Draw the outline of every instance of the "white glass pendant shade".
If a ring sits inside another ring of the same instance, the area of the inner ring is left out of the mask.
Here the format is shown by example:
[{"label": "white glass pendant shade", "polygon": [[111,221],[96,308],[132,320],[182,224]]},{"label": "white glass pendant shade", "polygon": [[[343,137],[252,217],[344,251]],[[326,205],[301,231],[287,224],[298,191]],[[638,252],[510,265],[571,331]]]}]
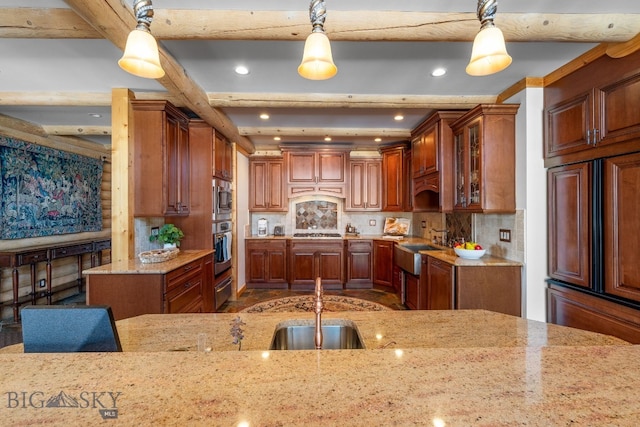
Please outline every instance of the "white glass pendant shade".
[{"label": "white glass pendant shade", "polygon": [[160,64],[158,48],[156,40],[149,32],[142,30],[134,29],[128,36],[124,53],[118,64],[121,68],[130,73],[140,77],[157,79],[163,77],[165,73]]},{"label": "white glass pendant shade", "polygon": [[484,76],[499,72],[511,65],[512,59],[507,52],[503,35],[499,28],[493,26],[482,29],[476,36],[473,45],[471,58],[469,63],[466,68],[467,74],[474,76]]},{"label": "white glass pendant shade", "polygon": [[312,80],[324,80],[333,77],[337,72],[337,68],[333,61],[329,39],[324,32],[312,32],[306,39],[302,61],[298,68],[298,73],[303,77]]}]

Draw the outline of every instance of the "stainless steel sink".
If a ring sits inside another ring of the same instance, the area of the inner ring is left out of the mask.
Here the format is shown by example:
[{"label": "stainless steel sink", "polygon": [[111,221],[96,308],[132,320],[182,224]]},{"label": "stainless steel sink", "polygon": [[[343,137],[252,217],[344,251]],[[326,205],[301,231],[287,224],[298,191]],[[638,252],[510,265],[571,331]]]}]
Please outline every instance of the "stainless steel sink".
[{"label": "stainless steel sink", "polygon": [[[277,325],[269,350],[315,350],[315,324],[308,322],[301,324],[286,324],[289,322],[283,322],[284,324]],[[345,349],[365,349],[364,344],[354,323],[348,320],[340,320],[339,324],[327,324],[323,322],[322,326],[323,340],[322,349],[332,350]],[[327,320],[336,322],[335,318]]]},{"label": "stainless steel sink", "polygon": [[421,255],[418,251],[425,250],[441,250],[440,248],[426,244],[404,245],[397,244],[399,245],[395,245],[394,254],[395,264],[401,268],[401,269],[414,275],[419,275],[421,267]]}]

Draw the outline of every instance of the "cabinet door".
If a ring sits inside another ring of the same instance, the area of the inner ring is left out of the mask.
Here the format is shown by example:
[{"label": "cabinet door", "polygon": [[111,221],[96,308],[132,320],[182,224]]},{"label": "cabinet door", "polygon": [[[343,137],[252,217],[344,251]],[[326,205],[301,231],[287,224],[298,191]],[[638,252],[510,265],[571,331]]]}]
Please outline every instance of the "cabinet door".
[{"label": "cabinet door", "polygon": [[323,249],[317,254],[318,270],[318,277],[321,277],[324,285],[331,284],[337,284],[342,285],[344,282],[344,270],[343,253],[342,249],[331,250],[329,249]]},{"label": "cabinet door", "polygon": [[346,160],[347,152],[337,152],[339,153],[331,152],[321,152],[317,154],[317,163],[318,167],[317,180],[318,183],[324,183],[343,184],[346,182],[345,178]]},{"label": "cabinet door", "polygon": [[375,240],[373,243],[373,257],[374,261],[373,276],[373,280],[374,284],[390,287],[393,287],[393,275],[394,259],[393,254],[394,242],[390,241]]},{"label": "cabinet door", "polygon": [[405,305],[409,308],[415,310],[421,309],[419,306],[419,287],[420,289],[419,277],[405,272],[404,274],[405,290]]},{"label": "cabinet door", "polygon": [[434,310],[450,310],[455,308],[454,303],[454,277],[453,266],[440,260],[427,256],[427,309]]},{"label": "cabinet door", "polygon": [[640,187],[640,153],[610,158],[604,161],[604,249],[605,292],[614,295],[640,302],[640,264],[637,259],[640,252],[640,198],[638,194]]},{"label": "cabinet door", "polygon": [[263,248],[253,248],[247,245],[246,254],[246,279],[248,283],[259,283],[267,281],[268,262],[267,253]]},{"label": "cabinet door", "polygon": [[285,193],[284,172],[284,163],[283,159],[251,159],[250,164],[249,207],[250,211],[259,212],[263,212],[274,211],[279,212],[287,210]]},{"label": "cabinet door", "polygon": [[357,287],[357,285],[369,285],[366,287],[370,287],[372,283],[373,273],[373,241],[353,241],[349,240],[347,243],[347,277],[346,279],[347,285],[351,285],[351,287]]},{"label": "cabinet door", "polygon": [[216,132],[215,137],[214,169],[213,174],[215,177],[226,180],[231,180],[233,177],[232,173],[233,149],[232,144],[222,135]]},{"label": "cabinet door", "polygon": [[412,146],[411,150],[412,154],[412,170],[411,168],[413,178],[417,178],[423,176],[425,173],[424,148],[423,141],[423,136],[421,135],[412,140]]},{"label": "cabinet door", "polygon": [[591,163],[582,163],[548,169],[548,226],[549,250],[548,255],[549,277],[571,283],[575,285],[587,288],[591,287],[591,236],[590,232],[591,222]]},{"label": "cabinet door", "polygon": [[298,247],[292,246],[290,257],[290,275],[289,275],[291,287],[293,289],[299,287],[310,288],[315,285],[315,280],[317,276],[315,248],[311,247]]},{"label": "cabinet door", "polygon": [[382,169],[383,173],[382,179],[383,195],[383,211],[404,211],[404,183],[405,179],[404,172],[404,149],[394,149],[392,150],[383,152],[383,165]]},{"label": "cabinet door", "polygon": [[606,144],[624,141],[640,136],[640,115],[638,112],[638,101],[640,98],[640,73],[631,77],[602,88],[596,92],[600,95],[599,99],[601,108],[600,119],[597,124],[600,131],[596,137],[599,138],[597,144]]},{"label": "cabinet door", "polygon": [[587,141],[588,133],[593,127],[593,92],[589,91],[570,99],[551,106],[545,109],[545,127],[546,131],[545,144],[545,157],[550,157],[580,151],[590,146]]},{"label": "cabinet door", "polygon": [[284,241],[283,241],[279,248],[270,248],[267,254],[268,275],[267,275],[266,279],[268,283],[287,283],[287,266],[286,245]]},{"label": "cabinet door", "polygon": [[481,157],[482,143],[481,139],[482,129],[482,121],[480,117],[473,121],[473,122],[456,133],[454,137],[455,153],[455,177],[456,199],[455,208],[459,210],[477,210],[481,209],[481,184],[482,176]]},{"label": "cabinet door", "polygon": [[314,152],[305,152],[301,153],[295,152],[287,153],[288,183],[291,184],[298,184],[302,183],[311,184],[315,184],[317,176],[316,165],[316,157]]},{"label": "cabinet door", "polygon": [[381,182],[381,161],[377,160],[358,160],[349,162],[349,185],[345,207],[345,210],[370,211],[379,211],[381,208],[381,197],[382,193]]}]

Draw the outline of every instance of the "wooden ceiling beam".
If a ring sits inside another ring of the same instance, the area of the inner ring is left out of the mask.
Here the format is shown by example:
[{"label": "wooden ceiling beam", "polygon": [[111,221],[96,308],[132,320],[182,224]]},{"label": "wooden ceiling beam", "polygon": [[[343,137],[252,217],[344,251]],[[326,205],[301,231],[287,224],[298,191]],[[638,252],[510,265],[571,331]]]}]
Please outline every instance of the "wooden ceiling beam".
[{"label": "wooden ceiling beam", "polygon": [[75,126],[71,125],[43,125],[42,127],[45,132],[50,135],[62,135],[85,136],[91,135],[98,136],[107,136],[111,135],[111,126],[89,126],[79,125]]},{"label": "wooden ceiling beam", "polygon": [[[228,117],[221,111],[209,105],[208,96],[200,86],[189,77],[185,69],[164,49],[160,45],[159,50],[161,64],[166,74],[158,80],[168,91],[172,95],[188,108],[230,140],[242,146],[246,151],[251,153],[255,151],[255,146],[250,140],[238,133],[238,129]],[[104,37],[112,42],[115,46],[124,51],[128,34],[136,26],[136,21],[132,11],[129,6],[118,0],[98,0],[88,2],[84,0],[64,0],[68,5]]]},{"label": "wooden ceiling beam", "polygon": [[[270,11],[161,9],[156,7],[151,31],[158,39],[173,40],[304,40],[311,30],[307,8],[302,6],[299,11]],[[475,13],[395,11],[388,10],[350,11],[329,10],[325,28],[332,41],[472,41],[480,28]],[[640,25],[640,14],[590,14],[502,13],[498,12],[495,22],[509,42],[551,41],[556,42],[626,42],[635,36]],[[41,38],[102,38],[101,31],[93,29],[67,9],[3,8],[0,18],[0,37]],[[108,14],[118,13],[125,3],[111,0],[104,0],[113,6]],[[74,0],[69,3],[82,17],[84,8],[77,9],[78,0]]]},{"label": "wooden ceiling beam", "polygon": [[319,128],[285,127],[239,127],[240,134],[251,136],[256,135],[265,136],[320,137],[330,136],[333,137],[373,137],[396,138],[405,138],[407,139],[411,137],[411,129],[367,128],[331,128],[325,127]]}]

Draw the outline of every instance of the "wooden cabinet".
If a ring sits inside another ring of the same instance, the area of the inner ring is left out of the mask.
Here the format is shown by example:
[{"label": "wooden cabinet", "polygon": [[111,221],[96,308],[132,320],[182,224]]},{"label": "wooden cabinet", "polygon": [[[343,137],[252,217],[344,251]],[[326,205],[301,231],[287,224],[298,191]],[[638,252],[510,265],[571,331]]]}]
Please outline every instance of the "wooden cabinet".
[{"label": "wooden cabinet", "polygon": [[291,289],[313,289],[315,286],[315,279],[320,276],[325,289],[342,289],[344,281],[344,249],[342,240],[316,240],[312,241],[292,240],[290,250],[290,260],[289,265],[290,270],[289,277]]},{"label": "wooden cabinet", "polygon": [[382,163],[381,159],[351,159],[349,163],[348,188],[344,211],[380,211],[382,207],[382,184],[381,180],[382,170]]},{"label": "wooden cabinet", "polygon": [[407,307],[414,310],[425,309],[425,307],[420,304],[421,291],[420,288],[420,277],[406,272],[404,272],[405,294],[405,300],[404,302]]},{"label": "wooden cabinet", "polygon": [[394,267],[394,241],[377,240],[373,240],[373,258],[374,262],[373,271],[373,283],[376,285],[392,288],[394,287],[393,267]]},{"label": "wooden cabinet", "polygon": [[620,59],[615,59],[604,56],[557,81],[545,88],[545,150],[544,155],[548,166],[620,154],[628,151],[640,135],[640,116],[637,112],[640,94],[640,54],[636,53]]},{"label": "wooden cabinet", "polygon": [[481,104],[468,112],[451,124],[454,137],[454,185],[455,191],[454,210],[474,212],[515,212],[515,115],[520,105],[499,104],[495,105]]},{"label": "wooden cabinet", "polygon": [[640,252],[640,198],[638,192],[640,188],[640,152],[627,155],[608,158],[604,160],[603,186],[604,190],[603,226],[604,248],[604,293],[640,303],[640,264],[637,259]]},{"label": "wooden cabinet", "polygon": [[287,241],[283,239],[268,240],[252,239],[246,241],[245,245],[246,259],[245,257],[247,288],[263,288],[288,289],[287,271],[288,261],[287,250]]},{"label": "wooden cabinet", "polygon": [[190,194],[190,211],[188,216],[173,217],[172,222],[183,231],[185,236],[181,241],[181,249],[185,250],[192,249],[213,249],[212,231],[212,224],[211,220],[213,197],[212,189],[211,166],[213,162],[213,151],[215,130],[203,120],[191,120],[188,125],[190,152],[190,184],[189,188]]},{"label": "wooden cabinet", "polygon": [[345,241],[345,247],[347,256],[346,275],[346,288],[356,289],[359,288],[371,288],[373,281],[373,265],[374,261],[373,254],[373,240],[355,240],[349,239]]},{"label": "wooden cabinet", "polygon": [[426,308],[432,310],[450,310],[455,308],[454,293],[455,288],[454,275],[454,266],[443,261],[427,256],[423,256],[422,261],[426,266],[426,273],[427,277],[426,284],[424,291],[424,295],[426,300]]},{"label": "wooden cabinet", "polygon": [[548,259],[549,277],[586,288],[591,287],[591,271],[592,267],[591,256],[592,246],[591,242],[592,172],[592,163],[580,163],[548,169]]},{"label": "wooden cabinet", "polygon": [[288,195],[292,197],[307,194],[322,194],[339,197],[345,197],[346,189],[346,177],[348,152],[328,150],[318,151],[312,151],[307,148],[302,151],[284,151],[287,175]]},{"label": "wooden cabinet", "polygon": [[212,287],[211,276],[205,266],[213,258],[210,254],[195,258],[178,267],[163,273],[146,273],[138,271],[133,271],[129,273],[116,273],[112,274],[92,273],[87,273],[87,290],[86,297],[88,305],[108,305],[112,308],[115,320],[147,314],[203,312],[205,307],[212,307],[204,298],[212,293],[207,288]]},{"label": "wooden cabinet", "polygon": [[382,157],[382,211],[404,211],[408,210],[405,202],[408,189],[406,183],[407,179],[406,177],[409,172],[406,168],[405,157],[405,153],[408,149],[408,144],[402,144],[381,148],[380,150]]},{"label": "wooden cabinet", "polygon": [[214,160],[212,174],[214,177],[229,181],[233,181],[233,145],[225,137],[218,132],[215,133]]},{"label": "wooden cabinet", "polygon": [[451,212],[453,208],[454,193],[453,188],[453,136],[450,124],[464,114],[458,111],[441,111],[433,114],[413,131],[412,150],[412,188],[411,192],[413,211],[423,212],[428,211]]},{"label": "wooden cabinet", "polygon": [[188,120],[185,114],[166,101],[132,101],[134,122],[134,215],[149,217],[188,215],[190,208],[189,177],[190,159],[189,155]]},{"label": "wooden cabinet", "polygon": [[456,265],[428,255],[423,255],[422,260],[418,293],[419,302],[418,309],[483,309],[521,317],[521,267],[517,265],[490,265],[480,266]]},{"label": "wooden cabinet", "polygon": [[285,185],[285,178],[284,159],[281,157],[251,157],[250,162],[249,193],[249,210],[253,212],[286,212],[288,209]]}]

